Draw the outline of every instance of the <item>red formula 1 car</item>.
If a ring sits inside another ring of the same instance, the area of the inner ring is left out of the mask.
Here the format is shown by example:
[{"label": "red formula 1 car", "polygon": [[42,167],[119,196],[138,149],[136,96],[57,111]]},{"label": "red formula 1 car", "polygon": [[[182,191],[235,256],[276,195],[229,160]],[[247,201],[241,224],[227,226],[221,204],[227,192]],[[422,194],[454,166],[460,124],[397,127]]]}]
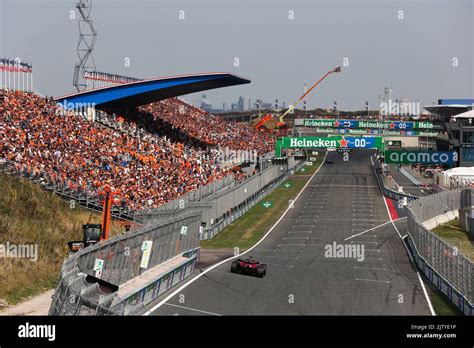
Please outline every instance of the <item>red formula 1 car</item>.
[{"label": "red formula 1 car", "polygon": [[262,264],[257,260],[250,256],[245,259],[238,258],[240,259],[232,261],[231,270],[232,273],[238,273],[245,274],[262,278],[265,276],[267,267],[266,264]]}]

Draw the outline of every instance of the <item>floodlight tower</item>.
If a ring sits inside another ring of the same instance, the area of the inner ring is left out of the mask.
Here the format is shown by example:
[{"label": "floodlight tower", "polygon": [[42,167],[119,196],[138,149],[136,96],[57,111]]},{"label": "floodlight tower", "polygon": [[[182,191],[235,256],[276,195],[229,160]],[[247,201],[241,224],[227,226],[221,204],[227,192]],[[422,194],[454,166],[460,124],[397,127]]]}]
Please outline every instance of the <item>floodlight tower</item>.
[{"label": "floodlight tower", "polygon": [[96,69],[95,63],[92,54],[95,44],[97,33],[93,26],[93,22],[91,18],[92,4],[92,0],[79,0],[76,6],[80,16],[78,20],[79,30],[79,41],[77,47],[77,54],[79,58],[79,62],[75,66],[74,71],[73,84],[76,88],[78,92],[83,91],[89,86],[83,81],[82,74],[86,71],[95,71]]}]

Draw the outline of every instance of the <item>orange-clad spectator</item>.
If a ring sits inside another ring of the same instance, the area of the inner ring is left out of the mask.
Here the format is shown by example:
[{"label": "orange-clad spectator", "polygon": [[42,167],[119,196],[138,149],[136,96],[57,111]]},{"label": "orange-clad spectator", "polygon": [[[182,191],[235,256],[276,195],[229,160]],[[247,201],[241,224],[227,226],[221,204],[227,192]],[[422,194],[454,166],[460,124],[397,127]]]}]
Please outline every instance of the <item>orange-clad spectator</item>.
[{"label": "orange-clad spectator", "polygon": [[[95,195],[108,184],[122,192],[122,198],[128,207],[135,210],[147,207],[156,207],[231,173],[227,170],[221,168],[217,156],[207,147],[202,148],[193,145],[203,145],[193,138],[177,129],[171,132],[159,127],[153,134],[139,134],[132,135],[87,121],[75,113],[60,111],[54,101],[30,93],[18,92],[6,92],[4,103],[0,105],[0,158],[16,161],[18,170],[27,170],[33,175],[46,174],[55,182],[60,182],[74,190],[80,189]],[[131,122],[125,114],[123,121],[139,130],[143,127],[139,121]],[[196,112],[196,108],[185,112]],[[143,112],[135,110],[137,115]]]}]

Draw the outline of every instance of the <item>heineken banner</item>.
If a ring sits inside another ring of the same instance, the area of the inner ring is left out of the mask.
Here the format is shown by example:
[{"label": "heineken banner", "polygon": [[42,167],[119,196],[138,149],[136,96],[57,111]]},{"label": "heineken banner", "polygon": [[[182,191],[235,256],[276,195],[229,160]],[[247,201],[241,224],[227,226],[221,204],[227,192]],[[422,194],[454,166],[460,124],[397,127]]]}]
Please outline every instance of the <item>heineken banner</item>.
[{"label": "heineken banner", "polygon": [[402,131],[417,129],[434,129],[439,128],[431,122],[415,121],[417,122],[409,121],[383,121],[385,122],[366,120],[350,120],[318,119],[297,119],[294,124],[307,127],[343,128],[367,128],[371,129],[374,128],[396,130],[404,130]]},{"label": "heineken banner", "polygon": [[435,137],[439,135],[439,132],[433,131],[432,132],[426,131],[413,131],[415,130],[409,131],[394,130],[382,129],[347,129],[341,128],[343,129],[323,128],[316,128],[314,131],[317,133],[323,133],[327,134],[331,133],[336,134],[341,134],[364,135],[374,135],[397,136],[414,136]]},{"label": "heineken banner", "polygon": [[349,137],[335,135],[328,137],[284,137],[277,140],[276,145],[276,157],[281,158],[281,148],[291,148],[295,149],[300,148],[361,148],[369,149],[376,148],[381,150],[383,145],[382,137],[355,137],[347,136]]},{"label": "heineken banner", "polygon": [[381,137],[354,137],[334,136],[329,138],[325,137],[304,137],[294,138],[286,137],[282,138],[282,144],[284,148],[380,148],[382,143]]},{"label": "heineken banner", "polygon": [[413,164],[418,163],[423,164],[427,164],[452,165],[458,160],[458,156],[457,152],[445,152],[423,151],[404,151],[400,150],[396,151],[388,150],[385,153],[385,163]]}]

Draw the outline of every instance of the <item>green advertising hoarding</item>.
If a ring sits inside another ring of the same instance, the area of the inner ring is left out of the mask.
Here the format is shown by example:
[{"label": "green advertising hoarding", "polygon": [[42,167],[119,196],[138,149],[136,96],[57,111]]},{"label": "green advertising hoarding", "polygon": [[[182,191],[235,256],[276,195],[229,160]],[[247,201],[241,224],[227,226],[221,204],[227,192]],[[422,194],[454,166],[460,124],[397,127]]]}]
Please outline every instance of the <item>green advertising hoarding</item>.
[{"label": "green advertising hoarding", "polygon": [[298,149],[305,148],[325,148],[323,149],[332,148],[336,149],[339,148],[360,148],[371,149],[376,148],[382,151],[383,145],[382,137],[375,137],[371,136],[367,137],[346,136],[333,135],[329,137],[284,137],[277,140],[276,145],[276,157],[281,158],[281,149],[286,148]]}]

